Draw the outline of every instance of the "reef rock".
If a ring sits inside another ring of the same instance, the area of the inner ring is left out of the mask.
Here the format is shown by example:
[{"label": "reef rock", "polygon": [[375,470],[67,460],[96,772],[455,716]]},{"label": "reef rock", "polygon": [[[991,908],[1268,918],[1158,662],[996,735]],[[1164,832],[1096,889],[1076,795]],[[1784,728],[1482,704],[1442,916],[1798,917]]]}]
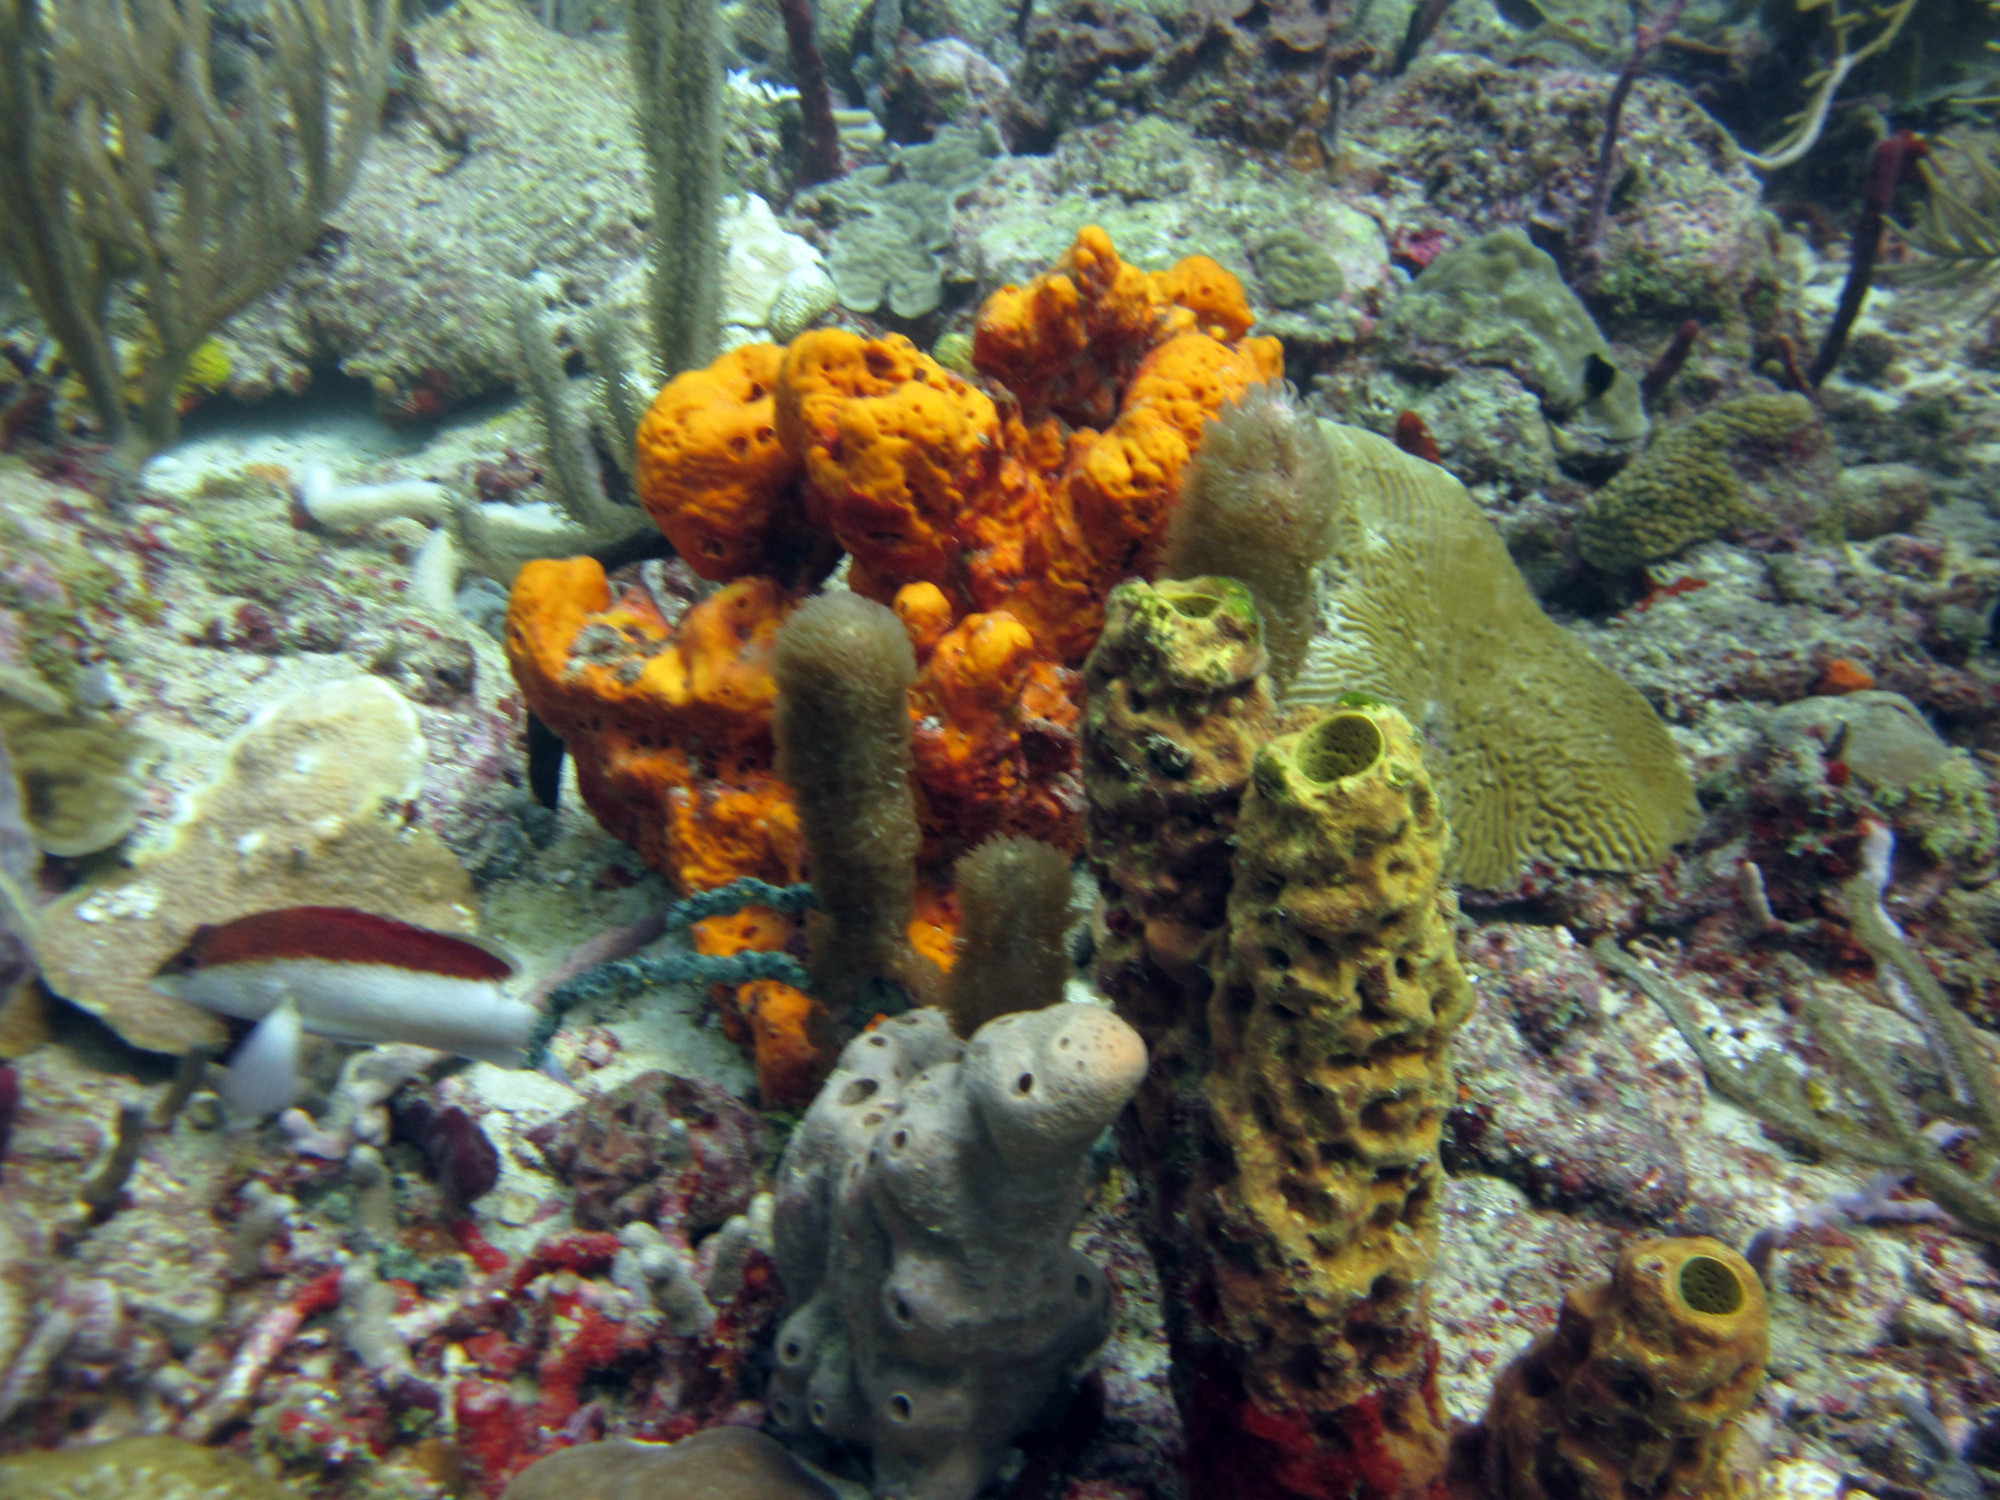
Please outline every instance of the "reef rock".
[{"label": "reef rock", "polygon": [[242,1454],[170,1437],[160,1436],[130,1438],[69,1449],[36,1451],[0,1459],[0,1492],[10,1500],[184,1500],[296,1500],[297,1491],[260,1473]]},{"label": "reef rock", "polygon": [[747,1428],[721,1427],[698,1432],[669,1445],[627,1441],[604,1441],[560,1450],[526,1468],[506,1489],[501,1500],[690,1500],[834,1500],[834,1491],[813,1475],[772,1438]]},{"label": "reef rock", "polygon": [[266,708],[239,736],[217,781],[199,795],[168,845],[118,877],[56,901],[42,913],[38,943],[45,981],[54,992],[96,1015],[136,1047],[172,1054],[223,1042],[221,1019],[153,989],[151,977],[200,924],[219,924],[252,912],[299,905],[350,906],[445,931],[471,931],[476,920],[469,879],[443,841],[427,830],[406,827],[400,811],[421,786],[426,753],[415,712],[404,697],[378,678],[357,677],[346,683],[305,690]]}]

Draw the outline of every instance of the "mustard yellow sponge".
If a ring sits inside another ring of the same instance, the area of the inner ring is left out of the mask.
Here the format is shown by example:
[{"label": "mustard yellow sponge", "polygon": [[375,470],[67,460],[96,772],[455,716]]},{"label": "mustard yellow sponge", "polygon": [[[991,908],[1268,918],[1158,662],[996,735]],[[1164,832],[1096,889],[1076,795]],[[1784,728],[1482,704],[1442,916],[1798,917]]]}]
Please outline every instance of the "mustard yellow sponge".
[{"label": "mustard yellow sponge", "polygon": [[1439,1132],[1455,1094],[1448,1046],[1474,1001],[1454,948],[1456,901],[1442,877],[1450,831],[1410,723],[1392,708],[1336,708],[1258,752],[1237,823],[1226,976],[1207,1008],[1211,1053],[1205,1084],[1217,1149],[1205,1152],[1189,1202],[1213,1284],[1212,1334],[1241,1383],[1248,1429],[1343,1430],[1354,1448],[1317,1443],[1308,1465],[1330,1495],[1354,1478],[1347,1466],[1400,1474],[1399,1487],[1368,1492],[1425,1495],[1443,1472],[1445,1440],[1424,1287],[1436,1255],[1442,1182]]},{"label": "mustard yellow sponge", "polygon": [[1730,1427],[1748,1408],[1763,1380],[1768,1350],[1767,1304],[1762,1282],[1747,1260],[1719,1241],[1700,1237],[1638,1241],[1624,1248],[1609,1280],[1570,1290],[1555,1329],[1526,1350],[1498,1377],[1485,1423],[1486,1493],[1503,1500],[1622,1500],[1637,1493],[1655,1500],[1720,1500],[1734,1492],[1726,1454]]},{"label": "mustard yellow sponge", "polygon": [[1103,897],[1095,916],[1098,981],[1155,1050],[1177,1055],[1185,1048],[1165,1041],[1206,998],[1230,881],[1231,846],[1241,796],[1256,752],[1276,732],[1277,720],[1257,613],[1249,588],[1232,578],[1202,577],[1151,584],[1129,579],[1111,592],[1104,630],[1085,667],[1084,772],[1090,807],[1089,855],[1100,876]]},{"label": "mustard yellow sponge", "polygon": [[1622,571],[1670,556],[1688,545],[1720,536],[1734,526],[1757,520],[1759,514],[1746,501],[1728,453],[1738,441],[1780,439],[1814,421],[1814,407],[1803,394],[1753,394],[1725,402],[1669,429],[1592,498],[1576,529],[1582,559],[1605,571]]}]

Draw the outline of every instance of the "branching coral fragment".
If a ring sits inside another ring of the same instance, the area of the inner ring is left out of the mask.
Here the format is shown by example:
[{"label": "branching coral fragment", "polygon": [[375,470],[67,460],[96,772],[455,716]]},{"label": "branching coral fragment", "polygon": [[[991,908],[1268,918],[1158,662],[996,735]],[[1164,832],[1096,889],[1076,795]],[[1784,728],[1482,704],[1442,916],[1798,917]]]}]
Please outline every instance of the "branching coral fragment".
[{"label": "branching coral fragment", "polygon": [[[1990,1053],[1915,953],[1882,904],[1880,876],[1887,866],[1886,852],[1842,889],[1855,936],[1876,960],[1885,988],[1901,987],[1959,1095],[1955,1102],[1981,1137],[1971,1169],[1958,1167],[1932,1138],[1879,1059],[1868,1058],[1838,1015],[1808,987],[1795,996],[1814,1041],[1833,1059],[1839,1080],[1865,1105],[1862,1118],[1850,1124],[1823,1114],[1808,1099],[1803,1081],[1778,1052],[1768,1051],[1744,1067],[1719,1050],[1685,998],[1606,935],[1591,950],[1601,964],[1635,984],[1659,1005],[1701,1061],[1716,1092],[1780,1130],[1819,1149],[1910,1175],[1923,1192],[1958,1218],[1972,1232],[2000,1241],[2000,1197],[1991,1180],[2000,1133],[2000,1083]],[[1870,836],[1886,846],[1887,832],[1879,830]]]},{"label": "branching coral fragment", "polygon": [[1983,283],[1993,288],[1995,294],[1978,316],[1983,320],[2000,302],[2000,141],[1983,139],[1973,142],[1934,138],[1929,142],[1931,157],[1918,165],[1929,193],[1915,223],[1905,233],[1906,241],[1923,256],[1916,263],[1897,268],[1894,279],[1905,284],[1952,287]]}]

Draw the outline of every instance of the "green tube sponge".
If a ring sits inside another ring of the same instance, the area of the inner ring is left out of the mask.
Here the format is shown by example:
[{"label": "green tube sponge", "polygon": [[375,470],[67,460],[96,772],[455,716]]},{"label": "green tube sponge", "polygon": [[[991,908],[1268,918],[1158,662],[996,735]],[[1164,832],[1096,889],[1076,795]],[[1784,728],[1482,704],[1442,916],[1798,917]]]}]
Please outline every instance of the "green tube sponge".
[{"label": "green tube sponge", "polygon": [[851,593],[832,593],[810,600],[791,616],[776,637],[772,659],[778,692],[774,720],[778,771],[795,793],[818,908],[808,920],[813,993],[832,1008],[861,1007],[864,1014],[880,1007],[882,981],[898,984],[919,1003],[936,984],[909,943],[919,831],[914,800],[907,696],[916,672],[913,652],[902,623],[889,608]]},{"label": "green tube sponge", "polygon": [[970,1036],[988,1021],[1007,1013],[1040,1009],[1061,1001],[1070,966],[1063,945],[1072,889],[1070,858],[1052,845],[1024,837],[1001,835],[989,838],[956,862],[956,890],[962,916],[959,952],[943,1004],[960,1036]]},{"label": "green tube sponge", "polygon": [[667,377],[706,365],[715,356],[719,339],[723,253],[721,228],[724,61],[715,0],[631,0],[627,10],[627,33],[642,142],[647,154],[653,191],[651,313],[661,372]]},{"label": "green tube sponge", "polygon": [[1319,622],[1321,599],[1319,563],[1329,547],[1338,486],[1327,438],[1287,385],[1270,383],[1254,387],[1225,407],[1207,429],[1170,526],[1160,576],[1183,579],[1206,575],[1238,579],[1250,590],[1262,616],[1271,679],[1282,690],[1299,669]]}]

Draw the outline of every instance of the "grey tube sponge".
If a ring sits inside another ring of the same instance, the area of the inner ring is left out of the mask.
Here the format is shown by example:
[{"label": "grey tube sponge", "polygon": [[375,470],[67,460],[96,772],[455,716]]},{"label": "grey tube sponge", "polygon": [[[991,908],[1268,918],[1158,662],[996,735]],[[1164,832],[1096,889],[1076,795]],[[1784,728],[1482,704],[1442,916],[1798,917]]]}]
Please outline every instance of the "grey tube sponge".
[{"label": "grey tube sponge", "polygon": [[1089,1148],[1134,1092],[1147,1064],[1140,1037],[1106,1006],[1064,1004],[1000,1017],[961,1047],[939,1010],[915,1010],[853,1040],[788,1146],[778,1177],[775,1257],[793,1309],[780,1331],[768,1403],[776,1429],[797,1443],[849,1443],[871,1449],[879,1500],[969,1500],[996,1476],[1012,1442],[1042,1413],[1109,1331],[1110,1293],[1103,1271],[1068,1244],[1090,1192]]}]

